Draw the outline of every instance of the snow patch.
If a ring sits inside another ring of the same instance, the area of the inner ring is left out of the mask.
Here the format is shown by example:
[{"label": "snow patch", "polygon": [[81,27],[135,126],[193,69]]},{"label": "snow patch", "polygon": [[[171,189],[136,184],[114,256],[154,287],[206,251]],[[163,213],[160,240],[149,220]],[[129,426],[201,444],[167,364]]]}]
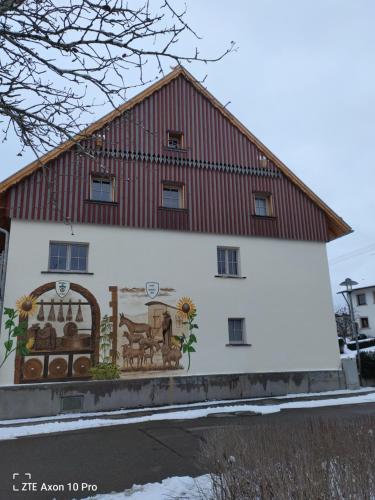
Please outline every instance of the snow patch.
[{"label": "snow patch", "polygon": [[88,497],[82,500],[171,500],[176,498],[180,499],[199,500],[209,500],[212,496],[211,480],[209,475],[203,475],[196,478],[193,478],[188,476],[167,478],[160,482],[156,483],[150,483],[143,485],[134,485],[132,488],[119,493],[99,494],[93,497]]},{"label": "snow patch", "polygon": [[287,402],[278,404],[262,405],[251,404],[231,405],[227,405],[220,407],[211,407],[195,409],[184,409],[183,411],[161,412],[143,416],[114,419],[99,419],[97,418],[82,420],[52,422],[30,425],[12,426],[0,428],[0,440],[4,440],[33,435],[54,433],[113,426],[127,425],[153,421],[176,420],[186,420],[207,417],[214,413],[256,412],[263,415],[278,412],[284,409],[315,408],[319,407],[360,404],[367,403],[375,403],[375,392],[368,394],[363,394],[358,396],[315,400]]},{"label": "snow patch", "polygon": [[[355,358],[357,354],[357,351],[353,351],[344,346],[344,352],[345,353],[341,354],[341,359],[350,358]],[[366,352],[371,352],[375,351],[375,346],[370,346],[372,347],[365,348],[361,348],[360,351],[361,353]]]},{"label": "snow patch", "polygon": [[[166,410],[185,409],[200,407],[213,407],[224,404],[228,405],[238,403],[243,403],[270,399],[268,397],[258,397],[254,398],[246,398],[230,400],[215,400],[192,403],[149,407],[130,409],[111,410],[94,412],[83,412],[67,413],[51,416],[26,418],[22,419],[14,419],[0,420],[0,428],[3,426],[7,427],[12,424],[33,423],[41,422],[58,421],[91,417],[126,415],[134,413],[145,412],[153,412]],[[307,398],[317,396],[345,395],[352,394],[353,390],[344,389],[339,390],[311,393],[303,393],[289,394],[282,396],[272,396],[272,400],[276,400],[303,398]],[[365,393],[374,391],[374,387],[356,389],[355,393]]]}]

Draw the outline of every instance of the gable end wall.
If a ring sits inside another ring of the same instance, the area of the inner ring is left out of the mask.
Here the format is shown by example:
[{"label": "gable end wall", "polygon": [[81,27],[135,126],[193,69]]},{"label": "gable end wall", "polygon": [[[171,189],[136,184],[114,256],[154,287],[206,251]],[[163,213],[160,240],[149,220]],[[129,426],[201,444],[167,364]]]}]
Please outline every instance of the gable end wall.
[{"label": "gable end wall", "polygon": [[[301,240],[328,241],[326,215],[269,160],[266,167],[261,164],[261,152],[201,94],[181,75],[121,116],[113,120],[97,135],[105,138],[99,148],[94,137],[83,144],[93,155],[93,160],[76,150],[67,151],[49,163],[48,168],[36,172],[9,190],[8,199],[10,217],[38,221],[63,221],[70,220],[74,223],[91,223],[155,229],[160,228],[224,234],[266,236]],[[90,203],[90,174],[104,170],[115,176],[115,204],[109,205]],[[162,194],[162,180],[184,183],[186,197],[185,214],[161,214]],[[261,219],[254,217],[254,192],[271,192],[275,218]],[[168,130],[181,131],[184,135],[184,152],[172,152],[166,148]]]}]

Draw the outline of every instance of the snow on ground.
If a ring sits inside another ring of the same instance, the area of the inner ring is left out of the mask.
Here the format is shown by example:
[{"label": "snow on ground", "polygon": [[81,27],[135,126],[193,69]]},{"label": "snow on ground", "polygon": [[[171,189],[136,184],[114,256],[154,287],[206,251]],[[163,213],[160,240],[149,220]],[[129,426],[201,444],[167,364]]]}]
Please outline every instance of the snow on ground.
[{"label": "snow on ground", "polygon": [[150,483],[143,485],[134,485],[132,488],[120,493],[99,494],[93,497],[87,497],[85,500],[170,500],[174,499],[207,500],[211,499],[211,482],[209,474],[193,478],[188,476],[178,477],[177,476],[165,479],[159,483]]},{"label": "snow on ground", "polygon": [[[148,407],[143,407],[132,409],[108,410],[99,412],[88,412],[80,413],[80,412],[61,414],[47,417],[37,417],[21,419],[14,419],[0,420],[0,427],[7,427],[12,424],[34,423],[41,422],[58,421],[91,417],[114,416],[143,412],[153,412],[166,410],[187,409],[197,407],[214,407],[217,405],[231,405],[235,403],[243,403],[262,400],[266,401],[269,397],[260,398],[260,396],[255,398],[246,398],[230,400],[215,400],[183,404]],[[328,396],[348,395],[353,393],[353,390],[344,389],[340,390],[310,393],[302,393],[290,394],[283,396],[272,396],[271,399],[276,400],[314,397],[319,396],[323,397]],[[374,391],[375,387],[364,387],[355,390],[355,393],[365,393]]]},{"label": "snow on ground", "polygon": [[242,412],[255,412],[263,415],[278,412],[284,409],[313,408],[319,407],[371,403],[375,403],[375,392],[371,393],[363,394],[357,396],[326,399],[288,402],[280,402],[280,404],[259,405],[253,404],[229,404],[219,407],[209,407],[194,409],[186,409],[178,411],[160,412],[142,416],[134,417],[111,419],[100,418],[84,419],[79,419],[72,421],[54,421],[32,425],[10,426],[0,428],[0,440],[4,440],[33,435],[54,433],[113,426],[126,425],[154,421],[195,419],[210,416],[210,414]]}]

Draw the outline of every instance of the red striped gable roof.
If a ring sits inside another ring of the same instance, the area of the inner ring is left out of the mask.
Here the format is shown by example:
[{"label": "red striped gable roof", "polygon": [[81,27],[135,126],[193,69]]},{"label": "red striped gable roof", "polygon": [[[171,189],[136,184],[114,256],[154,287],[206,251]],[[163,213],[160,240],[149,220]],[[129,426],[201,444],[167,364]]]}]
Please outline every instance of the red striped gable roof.
[{"label": "red striped gable roof", "polygon": [[[179,66],[174,69],[170,73],[118,108],[114,110],[95,122],[70,140],[66,141],[37,160],[28,165],[0,183],[0,193],[5,193],[8,189],[22,181],[52,160],[57,158],[83,140],[91,137],[105,126],[122,116],[126,112],[142,104],[151,96],[169,85],[175,84],[181,76],[188,81],[200,94],[204,96],[215,109],[247,140],[254,144],[262,154],[266,157],[300,190],[317,206],[323,211],[327,219],[328,231],[328,239],[332,240],[351,232],[350,226],[331,209],[312,191],[281,161],[263,144],[206,89],[184,68]],[[220,163],[225,163],[225,158],[221,154]]]}]

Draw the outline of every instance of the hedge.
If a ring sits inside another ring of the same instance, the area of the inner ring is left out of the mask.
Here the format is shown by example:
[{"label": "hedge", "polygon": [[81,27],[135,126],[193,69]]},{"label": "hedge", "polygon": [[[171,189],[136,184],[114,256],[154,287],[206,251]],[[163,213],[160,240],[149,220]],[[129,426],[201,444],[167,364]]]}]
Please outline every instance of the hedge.
[{"label": "hedge", "polygon": [[371,351],[373,352],[362,352],[360,353],[361,365],[361,372],[363,377],[366,378],[375,378],[375,351]]},{"label": "hedge", "polygon": [[[359,348],[361,349],[369,347],[375,346],[375,338],[368,338],[370,339],[362,340],[359,343]],[[355,351],[356,349],[356,342],[354,341],[352,341],[347,343],[347,348],[350,350]]]}]

